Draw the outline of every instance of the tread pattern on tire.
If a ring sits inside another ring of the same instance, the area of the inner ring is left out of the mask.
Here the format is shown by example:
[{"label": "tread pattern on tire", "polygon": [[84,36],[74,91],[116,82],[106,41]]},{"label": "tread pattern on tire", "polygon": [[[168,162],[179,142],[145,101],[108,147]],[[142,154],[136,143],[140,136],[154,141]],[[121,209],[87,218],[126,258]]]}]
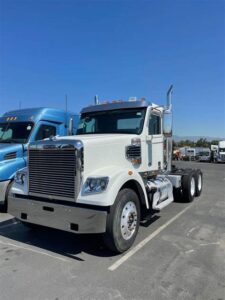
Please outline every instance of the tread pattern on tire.
[{"label": "tread pattern on tire", "polygon": [[[118,193],[118,194],[114,204],[111,208],[107,220],[106,232],[103,237],[104,238],[104,242],[108,248],[112,251],[116,253],[121,253],[129,249],[132,245],[136,237],[138,231],[140,219],[140,203],[137,194],[131,189],[126,188],[122,190]],[[130,240],[124,240],[120,231],[120,221],[122,210],[126,202],[130,201],[130,200],[134,201],[136,205],[138,214],[136,231],[133,235]]]}]

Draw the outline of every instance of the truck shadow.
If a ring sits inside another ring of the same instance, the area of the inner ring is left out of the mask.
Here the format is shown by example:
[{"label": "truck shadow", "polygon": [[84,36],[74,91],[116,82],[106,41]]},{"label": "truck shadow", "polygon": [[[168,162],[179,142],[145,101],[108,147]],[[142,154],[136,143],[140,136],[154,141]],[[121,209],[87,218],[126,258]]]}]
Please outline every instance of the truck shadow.
[{"label": "truck shadow", "polygon": [[[43,250],[49,251],[78,261],[84,262],[86,260],[79,256],[83,253],[98,257],[112,257],[117,255],[108,250],[104,245],[102,235],[98,234],[77,234],[71,233],[49,228],[41,227],[37,229],[29,229],[20,222],[16,224],[11,224],[7,225],[0,223],[0,236],[10,239],[9,244],[13,244],[13,241],[23,243],[20,248],[25,247],[34,246]],[[148,227],[154,222],[159,219],[159,216],[148,216],[140,223],[140,227]],[[20,246],[18,243],[18,249]]]}]

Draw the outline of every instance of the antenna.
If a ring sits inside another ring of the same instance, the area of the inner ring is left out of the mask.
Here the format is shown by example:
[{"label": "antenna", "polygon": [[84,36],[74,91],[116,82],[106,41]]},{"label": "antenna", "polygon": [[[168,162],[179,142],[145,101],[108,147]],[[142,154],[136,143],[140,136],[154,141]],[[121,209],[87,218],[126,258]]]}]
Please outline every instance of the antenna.
[{"label": "antenna", "polygon": [[99,104],[99,100],[98,95],[95,95],[94,100],[95,105],[98,105]]},{"label": "antenna", "polygon": [[67,94],[65,94],[65,127],[67,130],[68,127],[68,123],[67,125],[68,119],[68,101]]},{"label": "antenna", "polygon": [[19,101],[19,108],[20,110],[22,106],[22,102],[20,101]]},{"label": "antenna", "polygon": [[67,113],[68,107],[68,102],[67,93],[65,96],[65,110]]}]

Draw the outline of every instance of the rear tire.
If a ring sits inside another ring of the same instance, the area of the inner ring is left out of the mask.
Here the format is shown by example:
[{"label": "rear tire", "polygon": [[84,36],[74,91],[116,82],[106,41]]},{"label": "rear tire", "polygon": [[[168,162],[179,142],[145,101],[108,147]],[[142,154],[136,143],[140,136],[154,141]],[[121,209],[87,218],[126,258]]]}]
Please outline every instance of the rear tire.
[{"label": "rear tire", "polygon": [[182,192],[180,188],[174,188],[173,191],[174,202],[179,202],[177,203],[182,202]]},{"label": "rear tire", "polygon": [[0,212],[5,213],[7,213],[8,209],[8,198],[10,190],[13,184],[13,181],[11,181],[8,185],[5,196],[5,200],[3,204],[0,205]]},{"label": "rear tire", "polygon": [[195,182],[195,196],[198,197],[201,195],[203,183],[203,175],[201,171],[202,170],[196,170],[194,174]]},{"label": "rear tire", "polygon": [[135,239],[138,232],[140,220],[140,203],[137,195],[132,189],[125,188],[118,193],[117,197],[113,206],[111,207],[110,212],[107,218],[106,232],[103,237],[105,245],[112,251],[116,253],[122,253],[129,249],[133,244]]},{"label": "rear tire", "polygon": [[190,172],[189,174],[183,176],[182,181],[182,189],[183,201],[186,202],[192,202],[194,200],[196,189],[195,173],[194,172]]}]

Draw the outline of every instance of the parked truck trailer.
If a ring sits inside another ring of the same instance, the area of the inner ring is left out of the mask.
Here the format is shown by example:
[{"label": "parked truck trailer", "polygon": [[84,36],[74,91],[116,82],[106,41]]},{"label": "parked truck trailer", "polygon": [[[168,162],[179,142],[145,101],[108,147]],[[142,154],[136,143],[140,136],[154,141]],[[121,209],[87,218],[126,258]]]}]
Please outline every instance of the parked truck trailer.
[{"label": "parked truck trailer", "polygon": [[200,162],[210,162],[211,160],[211,152],[210,148],[204,147],[197,147],[196,150],[196,160],[198,160]]},{"label": "parked truck trailer", "polygon": [[171,102],[172,86],[167,93],[168,105],[162,106],[144,101],[130,101],[126,102],[114,101],[113,103],[99,104],[82,109],[76,136],[58,138],[51,140],[32,143],[29,147],[29,156],[28,167],[17,172],[14,184],[9,195],[9,213],[27,225],[35,224],[63,230],[75,233],[102,233],[106,245],[113,251],[119,253],[126,251],[131,247],[137,235],[140,222],[146,211],[159,211],[174,201],[177,196],[180,201],[190,202],[202,192],[202,174],[201,170],[185,169],[178,169],[171,166],[172,152],[172,106]]}]

